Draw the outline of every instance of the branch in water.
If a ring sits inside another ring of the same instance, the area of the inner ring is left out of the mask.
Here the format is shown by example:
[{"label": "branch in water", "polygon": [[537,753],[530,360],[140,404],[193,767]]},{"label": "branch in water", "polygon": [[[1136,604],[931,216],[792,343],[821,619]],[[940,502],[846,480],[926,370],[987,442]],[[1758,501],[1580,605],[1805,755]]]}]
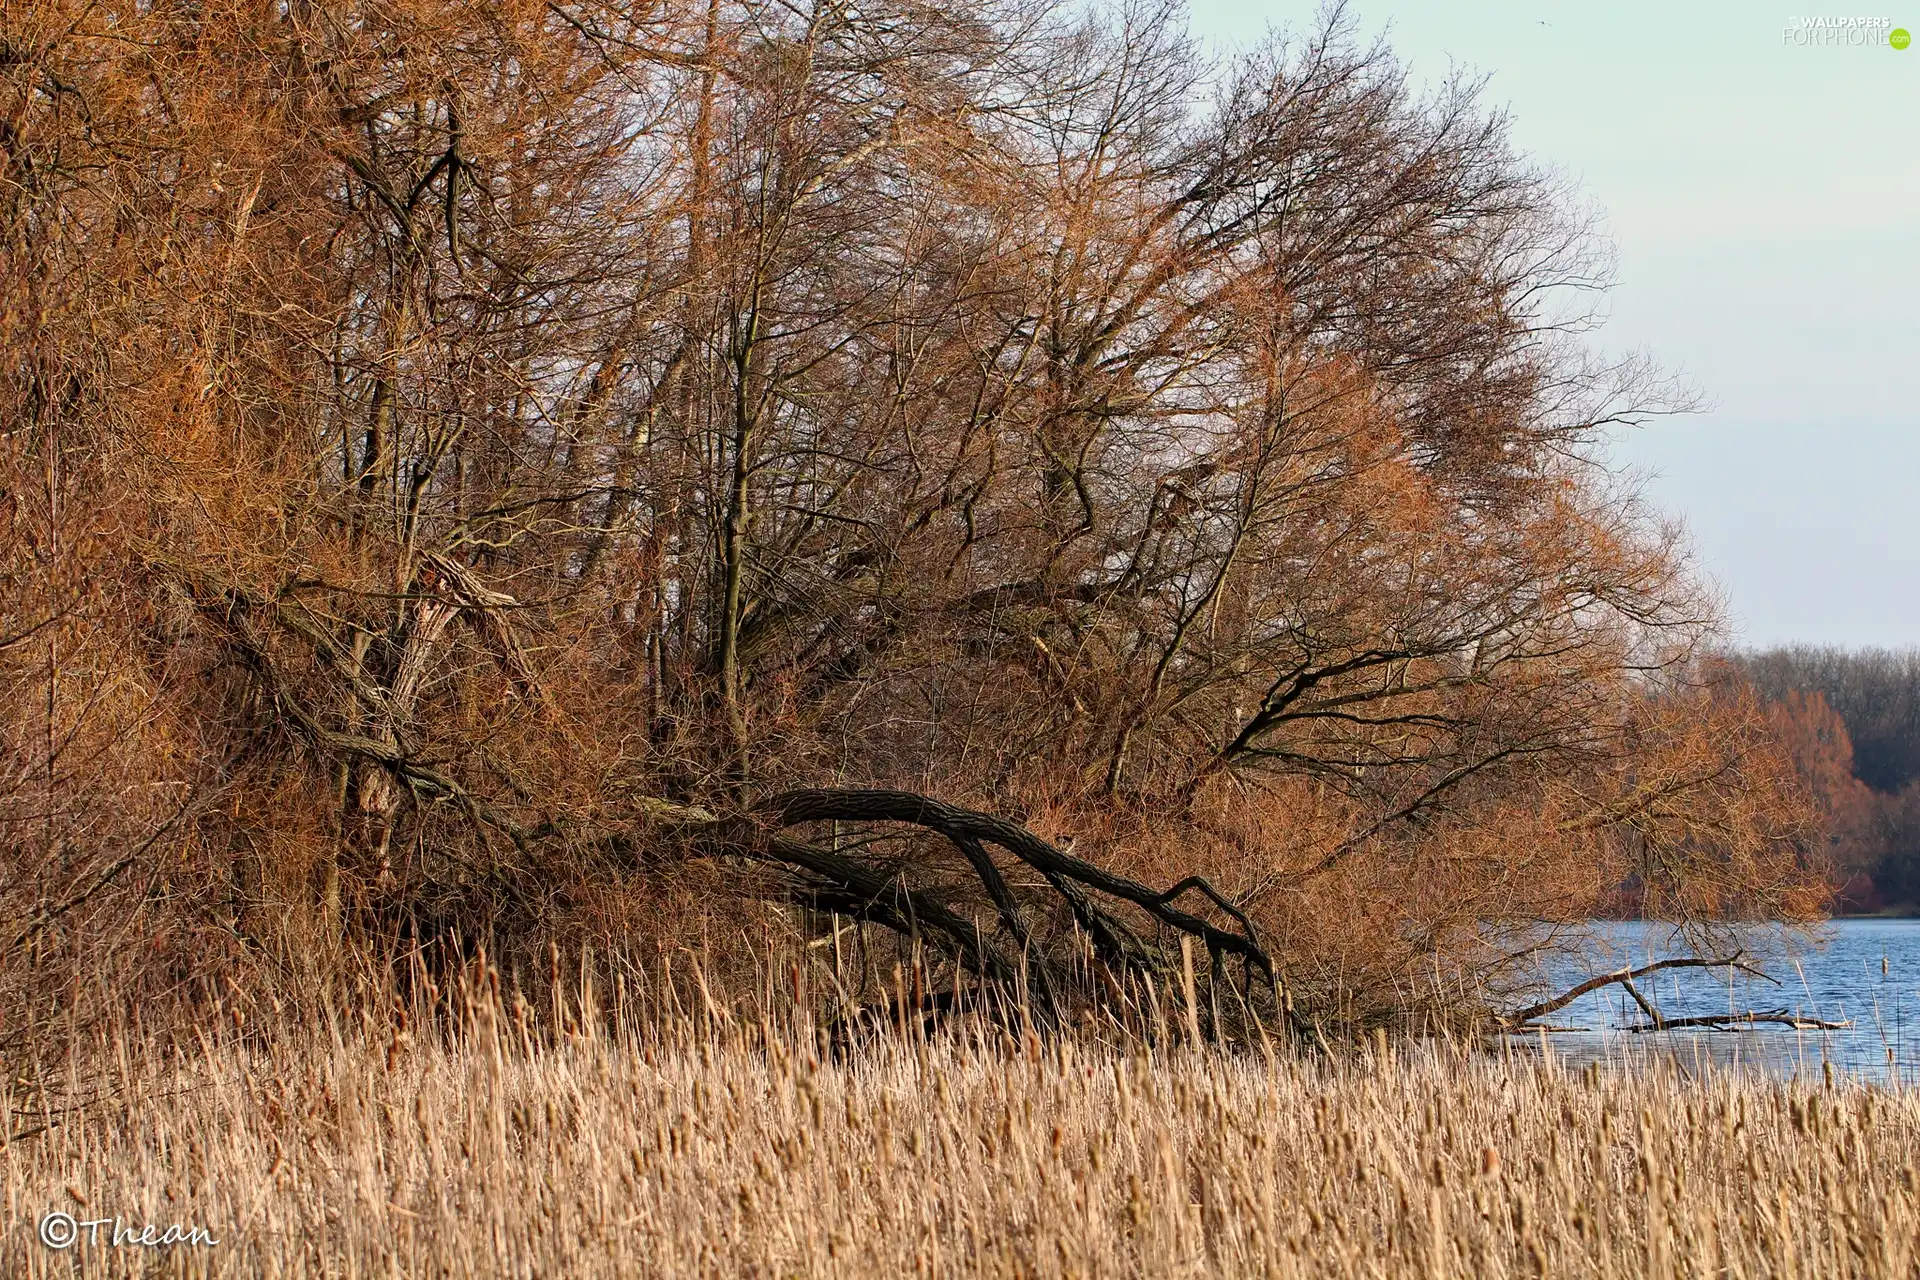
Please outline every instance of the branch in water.
[{"label": "branch in water", "polygon": [[1558,1011],[1584,995],[1609,985],[1622,985],[1648,1015],[1651,1024],[1657,1026],[1677,1025],[1671,1020],[1664,1019],[1632,984],[1634,979],[1663,970],[1683,968],[1718,968],[1733,969],[1774,982],[1769,975],[1747,963],[1745,952],[1736,952],[1730,956],[1721,958],[1693,957],[1678,957],[1659,960],[1637,968],[1625,968],[1591,977],[1556,997],[1527,1007],[1496,1019],[1503,1028],[1513,1030],[1526,1029],[1533,1020]]},{"label": "branch in water", "polygon": [[1628,1025],[1626,1031],[1637,1033],[1685,1028],[1705,1028],[1725,1030],[1760,1024],[1777,1024],[1797,1030],[1839,1030],[1852,1028],[1852,1020],[1829,1021],[1792,1014],[1783,1009],[1769,1012],[1750,1011],[1742,1014],[1707,1015],[1668,1019]]}]

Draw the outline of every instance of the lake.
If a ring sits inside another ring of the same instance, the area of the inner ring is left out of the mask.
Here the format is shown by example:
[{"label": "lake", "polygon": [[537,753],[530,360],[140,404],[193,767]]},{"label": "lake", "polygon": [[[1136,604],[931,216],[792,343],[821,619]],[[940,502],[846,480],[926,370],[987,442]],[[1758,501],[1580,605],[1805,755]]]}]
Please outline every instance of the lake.
[{"label": "lake", "polygon": [[[1635,982],[1666,1019],[1719,1013],[1784,1010],[1793,1015],[1853,1024],[1844,1030],[1797,1030],[1773,1024],[1733,1030],[1683,1029],[1631,1034],[1624,1027],[1647,1020],[1628,994],[1616,985],[1591,993],[1543,1020],[1558,1026],[1577,1026],[1585,1029],[1516,1039],[1516,1044],[1545,1039],[1553,1056],[1571,1063],[1667,1060],[1682,1068],[1709,1064],[1749,1068],[1785,1078],[1823,1076],[1827,1066],[1876,1083],[1920,1084],[1920,919],[1841,919],[1821,927],[1809,939],[1775,935],[1756,963],[1775,983],[1740,973],[1687,969],[1662,971]],[[1569,989],[1585,976],[1689,952],[1664,926],[1620,922],[1604,926],[1605,942],[1587,960],[1559,967],[1556,991]]]}]

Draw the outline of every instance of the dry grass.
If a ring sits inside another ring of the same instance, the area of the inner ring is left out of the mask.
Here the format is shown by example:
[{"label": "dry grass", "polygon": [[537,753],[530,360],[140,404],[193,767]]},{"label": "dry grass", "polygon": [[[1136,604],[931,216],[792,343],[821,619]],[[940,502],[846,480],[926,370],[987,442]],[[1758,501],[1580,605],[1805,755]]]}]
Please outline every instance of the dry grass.
[{"label": "dry grass", "polygon": [[[1139,1053],[1081,1045],[1017,1047],[982,1031],[872,1046],[848,1062],[820,1061],[797,1035],[737,1021],[705,1030],[689,1021],[629,1042],[576,1034],[543,1047],[511,1020],[487,1017],[457,1044],[333,1030],[267,1049],[211,1039],[184,1053],[130,1037],[38,1095],[97,1099],[3,1150],[7,1274],[156,1274],[206,1276],[988,1275],[1907,1276],[1917,1273],[1914,1153],[1920,1146],[1920,1095],[1851,1086],[1786,1086],[1735,1076],[1569,1069],[1431,1046],[1347,1058]],[[205,1225],[221,1242],[212,1248],[46,1250],[33,1233],[49,1209],[134,1223]]]}]

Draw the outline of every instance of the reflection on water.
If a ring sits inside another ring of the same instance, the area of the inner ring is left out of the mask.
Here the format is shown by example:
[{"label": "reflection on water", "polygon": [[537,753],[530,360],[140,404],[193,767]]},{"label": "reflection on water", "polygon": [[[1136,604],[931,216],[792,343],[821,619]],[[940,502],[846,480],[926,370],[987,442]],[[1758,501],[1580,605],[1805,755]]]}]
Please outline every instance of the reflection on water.
[{"label": "reflection on water", "polygon": [[[1874,1082],[1920,1083],[1920,920],[1836,920],[1813,939],[1771,948],[1759,963],[1778,984],[1739,973],[1680,969],[1655,973],[1635,982],[1666,1018],[1776,1010],[1827,1021],[1852,1021],[1850,1029],[1804,1032],[1773,1024],[1731,1031],[1685,1029],[1633,1034],[1622,1029],[1646,1019],[1627,993],[1615,986],[1591,993],[1544,1020],[1558,1026],[1579,1026],[1582,1030],[1516,1038],[1536,1050],[1544,1037],[1556,1059],[1570,1063],[1666,1060],[1683,1070],[1710,1065],[1744,1067],[1783,1077],[1821,1077],[1828,1066]],[[1604,941],[1585,962],[1559,967],[1550,980],[1558,991],[1569,988],[1589,975],[1689,952],[1662,927],[1625,923],[1606,926]]]}]

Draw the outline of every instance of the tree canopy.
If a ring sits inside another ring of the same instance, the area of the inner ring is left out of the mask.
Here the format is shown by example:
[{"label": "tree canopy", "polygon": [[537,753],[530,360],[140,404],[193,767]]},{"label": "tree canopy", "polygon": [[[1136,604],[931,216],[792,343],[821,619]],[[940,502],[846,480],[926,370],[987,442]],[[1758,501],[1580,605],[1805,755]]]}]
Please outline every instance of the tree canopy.
[{"label": "tree canopy", "polygon": [[1519,154],[1470,81],[1417,93],[1386,48],[1358,43],[1344,17],[1224,60],[1198,48],[1174,5],[682,3],[84,4],[50,0],[0,18],[0,664],[0,818],[9,942],[49,974],[144,919],[162,972],[188,973],[222,955],[284,973],[337,950],[459,929],[509,945],[644,933],[665,885],[701,904],[783,897],[918,930],[899,903],[964,921],[1006,954],[1045,953],[1074,928],[1172,928],[1135,900],[1013,844],[925,843],[906,809],[792,800],[796,791],[905,794],[1007,816],[1053,852],[1143,887],[1204,876],[1221,901],[1190,908],[1220,935],[1256,934],[1303,1000],[1359,990],[1380,1006],[1412,1006],[1503,973],[1547,931],[1622,902],[1681,918],[1805,913],[1824,891],[1807,804],[1758,706],[1703,676],[1712,622],[1674,536],[1601,461],[1605,432],[1682,406],[1650,365],[1599,358],[1585,341],[1609,264],[1574,191]]}]

